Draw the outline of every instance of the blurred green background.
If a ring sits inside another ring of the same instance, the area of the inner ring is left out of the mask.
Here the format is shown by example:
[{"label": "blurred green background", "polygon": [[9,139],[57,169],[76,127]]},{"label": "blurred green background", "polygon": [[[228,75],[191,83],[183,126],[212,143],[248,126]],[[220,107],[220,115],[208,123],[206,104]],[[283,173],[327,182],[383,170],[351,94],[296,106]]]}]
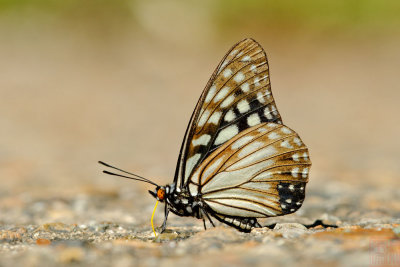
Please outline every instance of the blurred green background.
[{"label": "blurred green background", "polygon": [[[192,110],[211,73],[230,46],[246,37],[253,37],[265,48],[270,60],[272,89],[284,123],[296,130],[309,147],[313,164],[310,180],[310,190],[332,186],[339,189],[343,184],[389,191],[399,185],[399,116],[400,22],[400,1],[355,0],[319,1],[241,1],[237,0],[203,1],[112,1],[0,0],[0,176],[2,180],[0,196],[15,194],[73,194],[86,188],[127,188],[145,195],[147,185],[131,183],[103,175],[96,160],[103,160],[151,178],[160,183],[172,181],[181,140]],[[152,203],[152,198],[142,200]]]},{"label": "blurred green background", "polygon": [[[59,19],[80,19],[100,24],[106,20],[108,25],[112,22],[120,20],[124,23],[136,23],[139,27],[138,18],[143,5],[162,5],[175,12],[179,16],[178,11],[183,11],[187,14],[192,14],[201,11],[209,14],[209,18],[220,27],[232,28],[231,26],[240,26],[244,28],[250,26],[286,26],[295,28],[310,27],[314,29],[330,27],[335,30],[342,28],[361,28],[379,30],[396,27],[399,23],[398,11],[400,7],[400,2],[393,0],[382,1],[368,0],[352,0],[346,1],[342,0],[334,1],[330,0],[320,1],[315,0],[293,1],[271,1],[251,0],[247,1],[233,0],[203,1],[199,3],[195,1],[154,1],[120,0],[115,1],[93,0],[80,1],[76,0],[63,1],[51,0],[21,0],[17,1],[4,0],[0,2],[1,13],[9,14],[22,12],[40,16],[50,15]],[[182,13],[181,18],[186,17]],[[169,11],[163,8],[164,12]]]}]

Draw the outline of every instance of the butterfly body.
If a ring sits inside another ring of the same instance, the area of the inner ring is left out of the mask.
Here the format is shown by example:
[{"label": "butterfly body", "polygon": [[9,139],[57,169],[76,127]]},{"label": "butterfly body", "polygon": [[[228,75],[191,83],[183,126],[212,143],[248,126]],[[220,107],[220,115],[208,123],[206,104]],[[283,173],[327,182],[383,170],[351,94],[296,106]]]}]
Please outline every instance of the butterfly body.
[{"label": "butterfly body", "polygon": [[260,227],[257,218],[273,217],[292,213],[299,209],[303,203],[305,195],[305,189],[311,165],[308,149],[295,131],[283,124],[272,95],[268,62],[265,52],[259,44],[252,39],[244,39],[230,49],[215,70],[202,93],[188,124],[179,154],[173,183],[160,187],[148,179],[143,181],[156,185],[155,191],[149,191],[156,199],[165,202],[165,217],[162,229],[165,229],[169,211],[181,216],[191,216],[202,220],[206,227],[206,219],[214,226],[212,218],[247,233],[254,227]]},{"label": "butterfly body", "polygon": [[[253,227],[261,227],[255,218],[228,216],[214,214],[212,210],[205,202],[201,195],[191,196],[187,189],[176,191],[176,184],[169,184],[169,185],[158,187],[153,191],[148,192],[155,197],[158,201],[166,202],[166,217],[169,211],[179,216],[190,217],[194,217],[198,219],[203,219],[204,223],[207,218],[214,226],[214,224],[208,214],[220,221],[228,225],[235,227],[244,232],[250,232]],[[163,192],[161,199],[159,196],[159,192]],[[166,226],[164,222],[162,232]]]},{"label": "butterfly body", "polygon": [[174,183],[161,187],[161,190],[165,190],[165,196],[162,198],[158,197],[158,191],[160,193],[160,188],[155,188],[155,192],[149,191],[153,196],[157,196],[156,198],[161,201],[166,203],[168,210],[179,216],[189,216],[198,218],[202,218],[200,208],[204,205],[198,197],[191,196],[188,191],[189,190],[183,189],[177,190],[177,186]]}]

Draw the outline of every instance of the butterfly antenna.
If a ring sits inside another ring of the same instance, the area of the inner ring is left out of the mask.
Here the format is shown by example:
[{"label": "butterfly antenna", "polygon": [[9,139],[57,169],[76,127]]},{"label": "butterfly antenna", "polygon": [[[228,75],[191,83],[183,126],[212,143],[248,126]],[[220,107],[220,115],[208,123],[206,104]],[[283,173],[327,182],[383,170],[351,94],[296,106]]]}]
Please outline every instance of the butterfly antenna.
[{"label": "butterfly antenna", "polygon": [[133,176],[134,177],[130,177],[128,176],[115,173],[104,170],[103,169],[103,173],[110,175],[117,176],[129,179],[140,181],[142,181],[153,185],[158,186],[157,184],[148,179],[133,173],[126,171],[125,171],[114,166],[113,166],[101,161],[98,161],[98,163],[105,166],[122,172]]}]

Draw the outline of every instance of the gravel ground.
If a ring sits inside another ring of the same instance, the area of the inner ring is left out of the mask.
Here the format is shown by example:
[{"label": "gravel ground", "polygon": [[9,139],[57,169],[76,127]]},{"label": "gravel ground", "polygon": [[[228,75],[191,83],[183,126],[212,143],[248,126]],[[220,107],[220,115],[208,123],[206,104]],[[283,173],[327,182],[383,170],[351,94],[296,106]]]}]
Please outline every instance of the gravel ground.
[{"label": "gravel ground", "polygon": [[[28,196],[26,193],[2,198],[1,212],[3,220],[0,227],[0,266],[57,266],[61,264],[79,266],[95,265],[100,266],[160,266],[192,265],[223,266],[256,266],[275,265],[292,266],[296,264],[302,266],[322,264],[330,266],[399,266],[400,244],[400,207],[398,201],[400,194],[397,189],[376,192],[373,200],[362,197],[369,195],[349,186],[332,182],[328,186],[329,190],[322,192],[316,189],[318,185],[310,186],[305,204],[297,214],[284,217],[262,220],[262,225],[272,225],[273,229],[266,227],[252,230],[249,234],[239,232],[232,228],[222,225],[204,231],[201,221],[193,218],[181,218],[173,215],[169,218],[166,232],[154,238],[149,221],[152,208],[150,195],[145,201],[137,201],[139,195],[122,190],[117,191],[85,190],[76,195],[44,196],[40,197]],[[335,225],[338,228],[317,226],[307,229],[304,225],[312,224],[317,219],[322,220],[324,224]],[[162,208],[158,209],[156,223],[162,223]],[[382,201],[385,205],[377,205],[374,201]],[[349,192],[358,192],[349,199]],[[105,217],[111,217],[106,221],[100,220]],[[4,203],[13,203],[7,207]]]}]

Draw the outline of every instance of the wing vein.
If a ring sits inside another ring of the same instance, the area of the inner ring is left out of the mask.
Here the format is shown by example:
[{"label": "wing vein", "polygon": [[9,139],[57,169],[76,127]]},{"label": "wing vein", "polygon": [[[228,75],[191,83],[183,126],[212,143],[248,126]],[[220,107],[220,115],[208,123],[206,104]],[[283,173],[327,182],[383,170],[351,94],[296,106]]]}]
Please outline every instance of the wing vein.
[{"label": "wing vein", "polygon": [[[272,209],[276,211],[280,211],[281,210],[274,207],[267,205],[261,202],[256,201],[244,198],[236,197],[214,197],[216,198],[208,199],[207,200],[207,201],[221,199],[225,199],[230,200],[234,199],[235,200],[239,200],[248,202],[262,206],[268,209]],[[239,208],[240,207],[234,206],[235,208]],[[217,204],[221,204],[223,203],[219,203]]]}]

